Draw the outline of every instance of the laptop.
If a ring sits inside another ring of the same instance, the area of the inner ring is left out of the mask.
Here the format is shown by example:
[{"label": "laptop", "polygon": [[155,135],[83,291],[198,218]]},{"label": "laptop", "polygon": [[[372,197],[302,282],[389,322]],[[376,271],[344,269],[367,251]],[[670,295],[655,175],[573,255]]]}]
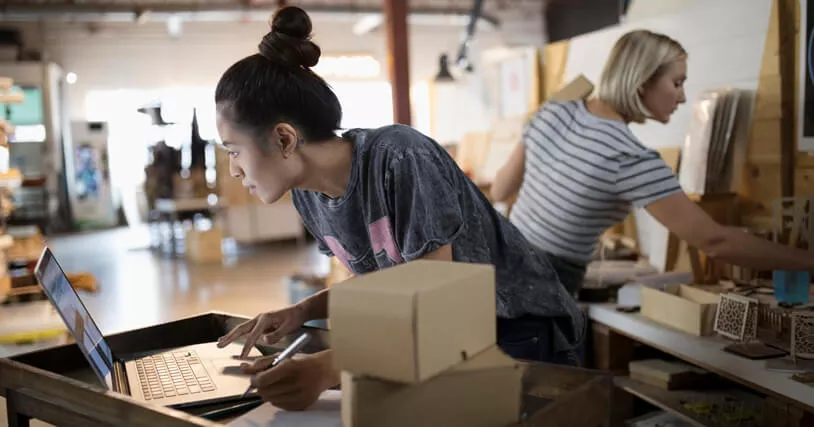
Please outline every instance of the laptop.
[{"label": "laptop", "polygon": [[[241,353],[242,345],[234,343],[220,350],[214,342],[133,355],[118,355],[113,352],[76,292],[50,249],[45,247],[34,270],[35,275],[48,298],[62,318],[98,378],[107,389],[128,395],[139,400],[163,406],[178,408],[242,399],[242,395],[249,384],[249,375],[243,374],[239,368],[241,361],[233,357]],[[261,356],[261,352],[253,348],[250,357]]]}]

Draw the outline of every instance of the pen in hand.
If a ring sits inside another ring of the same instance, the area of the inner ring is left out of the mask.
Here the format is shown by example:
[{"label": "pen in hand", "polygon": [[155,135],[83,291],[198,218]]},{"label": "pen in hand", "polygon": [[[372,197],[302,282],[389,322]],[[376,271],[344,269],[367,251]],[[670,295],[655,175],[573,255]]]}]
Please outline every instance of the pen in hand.
[{"label": "pen in hand", "polygon": [[[301,335],[291,344],[275,357],[268,369],[274,368],[276,366],[280,363],[290,358],[301,350],[311,339],[311,335],[307,332]],[[250,384],[242,396],[244,399],[254,387]]]}]

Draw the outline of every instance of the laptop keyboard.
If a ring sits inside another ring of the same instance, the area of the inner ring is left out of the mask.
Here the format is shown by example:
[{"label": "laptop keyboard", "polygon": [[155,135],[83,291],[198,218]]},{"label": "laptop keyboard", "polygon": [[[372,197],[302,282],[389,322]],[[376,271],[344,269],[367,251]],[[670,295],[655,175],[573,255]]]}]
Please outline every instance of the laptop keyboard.
[{"label": "laptop keyboard", "polygon": [[166,353],[142,358],[135,361],[140,382],[145,399],[150,400],[162,398],[210,392],[215,390],[215,385],[202,363],[194,351]]}]

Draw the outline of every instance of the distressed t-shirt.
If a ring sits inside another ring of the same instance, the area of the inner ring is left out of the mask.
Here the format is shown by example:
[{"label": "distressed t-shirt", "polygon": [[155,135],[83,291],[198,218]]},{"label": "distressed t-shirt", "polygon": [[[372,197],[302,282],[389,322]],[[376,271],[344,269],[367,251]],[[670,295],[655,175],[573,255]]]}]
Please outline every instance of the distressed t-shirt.
[{"label": "distressed t-shirt", "polygon": [[[323,193],[293,189],[293,201],[306,227],[317,238],[321,253],[337,257],[353,274],[360,275],[417,259],[447,244],[451,245],[454,261],[494,265],[496,272],[496,309],[498,317],[513,318],[529,314],[553,318],[556,350],[569,350],[582,341],[586,322],[574,300],[560,283],[554,269],[545,256],[537,252],[508,220],[494,209],[478,187],[464,174],[446,150],[433,140],[408,126],[393,125],[375,129],[352,129],[343,135],[353,146],[353,159],[347,192],[338,198],[331,198]],[[461,295],[461,303],[466,304],[466,295]]]}]

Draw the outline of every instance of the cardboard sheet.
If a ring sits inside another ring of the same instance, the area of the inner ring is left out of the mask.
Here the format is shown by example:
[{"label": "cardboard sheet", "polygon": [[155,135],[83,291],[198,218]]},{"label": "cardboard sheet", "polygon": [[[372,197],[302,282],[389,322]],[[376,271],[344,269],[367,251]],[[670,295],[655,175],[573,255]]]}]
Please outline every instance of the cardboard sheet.
[{"label": "cardboard sheet", "polygon": [[295,412],[282,410],[267,403],[230,422],[228,427],[341,427],[341,391],[335,390],[327,390],[322,394],[317,402],[307,410]]}]

